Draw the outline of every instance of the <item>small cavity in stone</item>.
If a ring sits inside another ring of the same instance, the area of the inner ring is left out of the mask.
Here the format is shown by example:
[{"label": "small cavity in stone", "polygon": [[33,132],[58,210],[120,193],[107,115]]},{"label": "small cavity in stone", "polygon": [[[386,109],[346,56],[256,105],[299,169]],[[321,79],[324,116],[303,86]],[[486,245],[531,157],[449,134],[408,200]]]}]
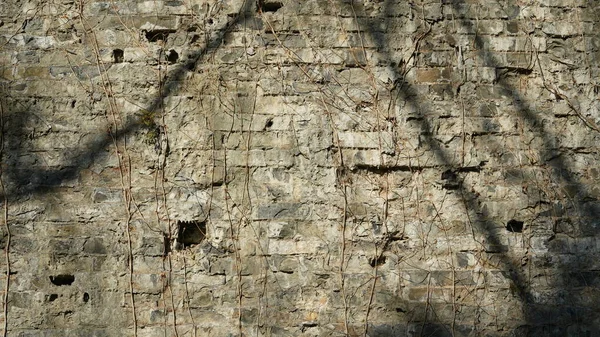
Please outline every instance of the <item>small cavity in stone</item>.
[{"label": "small cavity in stone", "polygon": [[114,64],[115,63],[122,63],[124,59],[124,51],[121,49],[114,49],[112,55]]},{"label": "small cavity in stone", "polygon": [[58,274],[60,275],[51,276],[49,277],[52,284],[59,286],[71,285],[74,281],[75,279],[74,275],[64,274]]},{"label": "small cavity in stone", "polygon": [[167,61],[171,64],[172,64],[176,63],[179,57],[178,53],[174,50],[172,49],[167,52],[166,57]]},{"label": "small cavity in stone", "polygon": [[520,221],[512,219],[513,220],[508,221],[506,227],[506,229],[510,232],[520,233],[523,231],[524,223],[523,221]]},{"label": "small cavity in stone", "polygon": [[185,249],[190,247],[201,243],[205,239],[206,235],[206,223],[202,221],[177,221],[178,233],[177,240],[180,249]]},{"label": "small cavity in stone", "polygon": [[260,8],[262,11],[263,12],[275,12],[281,8],[283,7],[283,3],[278,1],[262,1]]}]

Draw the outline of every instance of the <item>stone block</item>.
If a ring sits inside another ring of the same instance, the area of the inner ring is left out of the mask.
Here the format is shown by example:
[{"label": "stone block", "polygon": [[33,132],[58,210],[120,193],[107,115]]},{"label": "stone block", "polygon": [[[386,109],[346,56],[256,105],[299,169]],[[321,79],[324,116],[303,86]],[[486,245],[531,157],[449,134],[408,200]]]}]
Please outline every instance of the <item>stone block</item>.
[{"label": "stone block", "polygon": [[308,214],[306,210],[306,206],[300,203],[274,203],[276,204],[258,205],[256,212],[256,218],[260,220],[283,219],[296,219],[300,220],[305,219]]},{"label": "stone block", "polygon": [[153,237],[142,236],[141,240],[137,240],[137,247],[134,247],[133,253],[137,255],[150,256],[158,256],[163,257],[168,253],[165,251],[170,243],[164,241],[167,240],[164,236],[154,236],[157,235],[153,233]]},{"label": "stone block", "polygon": [[87,240],[86,240],[83,245],[83,252],[90,254],[96,254],[103,255],[107,253],[107,250],[104,244],[104,242],[103,238],[91,238]]},{"label": "stone block", "polygon": [[297,231],[295,223],[291,222],[276,222],[270,221],[268,224],[267,234],[269,238],[284,239],[290,239],[295,236]]},{"label": "stone block", "polygon": [[416,74],[416,78],[417,82],[422,83],[430,83],[447,82],[451,80],[453,71],[452,68],[445,67],[447,68],[418,68]]},{"label": "stone block", "polygon": [[447,303],[452,302],[452,288],[430,287],[414,287],[407,289],[407,297],[409,301],[412,301],[426,303]]},{"label": "stone block", "polygon": [[[503,21],[491,20],[482,20],[478,26],[479,30],[478,33],[482,34],[483,35],[497,35],[503,32],[505,28],[504,26],[504,22]],[[497,41],[496,38],[494,38],[494,41]]]},{"label": "stone block", "polygon": [[555,7],[585,7],[587,3],[586,0],[544,0],[540,1],[540,6]]},{"label": "stone block", "polygon": [[563,21],[559,23],[551,23],[547,22],[542,25],[542,31],[546,34],[552,37],[556,37],[565,38],[576,36],[581,34],[578,27],[575,23]]},{"label": "stone block", "polygon": [[294,162],[293,153],[291,150],[278,150],[274,149],[270,150],[255,150],[245,151],[233,150],[227,152],[227,159],[226,166],[257,167],[264,167],[268,166],[281,167],[288,167],[293,166]]},{"label": "stone block", "polygon": [[343,149],[342,152],[345,164],[350,168],[358,166],[373,167],[380,167],[383,163],[383,157],[382,153],[377,150],[369,150]]},{"label": "stone block", "polygon": [[135,292],[137,293],[156,294],[160,294],[168,284],[168,281],[165,275],[157,274],[136,274],[132,276],[133,280],[133,287]]},{"label": "stone block", "polygon": [[317,240],[306,241],[288,240],[274,240],[269,243],[268,254],[290,255],[301,254],[316,254],[323,249],[323,243]]},{"label": "stone block", "polygon": [[110,202],[114,203],[118,202],[122,202],[122,194],[123,194],[122,190],[115,189],[101,188],[95,188],[92,193],[92,202],[97,203]]},{"label": "stone block", "polygon": [[393,152],[395,145],[392,134],[388,132],[340,132],[338,135],[339,143],[341,147],[351,148],[374,149],[381,149],[382,152]]}]

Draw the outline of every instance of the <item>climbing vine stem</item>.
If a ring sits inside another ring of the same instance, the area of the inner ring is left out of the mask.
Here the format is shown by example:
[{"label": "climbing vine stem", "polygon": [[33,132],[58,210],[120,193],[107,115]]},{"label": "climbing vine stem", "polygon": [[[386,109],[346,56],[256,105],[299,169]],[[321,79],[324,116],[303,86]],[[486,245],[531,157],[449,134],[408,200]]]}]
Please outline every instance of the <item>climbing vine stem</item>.
[{"label": "climbing vine stem", "polygon": [[5,130],[4,129],[4,102],[0,100],[0,174],[0,187],[2,191],[3,201],[2,199],[3,209],[3,221],[6,233],[6,239],[4,252],[5,252],[6,275],[3,299],[3,336],[6,337],[8,328],[8,300],[10,281],[11,268],[10,267],[10,254],[11,234],[8,222],[8,200],[3,178],[3,157],[5,144],[4,139]]}]

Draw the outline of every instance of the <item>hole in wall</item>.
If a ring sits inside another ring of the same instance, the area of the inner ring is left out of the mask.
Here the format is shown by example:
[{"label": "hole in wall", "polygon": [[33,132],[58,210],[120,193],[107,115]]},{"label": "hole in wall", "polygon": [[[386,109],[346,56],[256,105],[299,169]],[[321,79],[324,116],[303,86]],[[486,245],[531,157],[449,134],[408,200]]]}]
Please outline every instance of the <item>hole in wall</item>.
[{"label": "hole in wall", "polygon": [[369,261],[370,266],[374,268],[374,267],[379,266],[385,264],[386,260],[386,256],[380,256],[376,258],[371,258]]},{"label": "hole in wall", "polygon": [[76,104],[76,100],[72,100],[70,104],[71,108],[75,108]]},{"label": "hole in wall", "polygon": [[124,59],[124,51],[121,49],[114,49],[112,53],[113,62],[116,63],[122,63]]},{"label": "hole in wall", "polygon": [[166,60],[171,64],[172,64],[176,63],[179,57],[178,53],[175,50],[171,49],[166,54]]},{"label": "hole in wall", "polygon": [[268,129],[272,127],[273,125],[273,121],[274,120],[270,119],[266,122],[265,127],[265,129]]},{"label": "hole in wall", "polygon": [[523,221],[520,221],[512,219],[513,220],[508,221],[506,227],[506,229],[510,232],[520,233],[523,231],[524,223]]},{"label": "hole in wall", "polygon": [[58,294],[51,294],[47,296],[47,302],[52,302],[56,300],[57,298],[58,300]]},{"label": "hole in wall", "polygon": [[25,19],[22,24],[21,29],[20,33],[21,32],[25,32],[27,27],[28,26],[32,19]]},{"label": "hole in wall", "polygon": [[206,222],[202,221],[177,221],[178,231],[177,241],[180,245],[179,249],[185,249],[190,247],[201,243],[205,239],[206,235]]},{"label": "hole in wall", "polygon": [[441,178],[443,180],[456,180],[457,177],[455,173],[451,170],[447,170],[442,173]]},{"label": "hole in wall", "polygon": [[167,255],[172,251],[171,246],[171,240],[169,236],[165,233],[163,235],[163,253],[165,257]]},{"label": "hole in wall", "polygon": [[458,177],[456,173],[451,170],[445,170],[441,175],[441,177],[442,181],[443,179],[442,188],[449,190],[455,190],[459,188]]},{"label": "hole in wall", "polygon": [[189,71],[194,71],[196,66],[196,63],[194,62],[188,62],[190,61],[184,63],[184,65],[185,69]]},{"label": "hole in wall", "polygon": [[261,0],[263,1],[259,1],[259,10],[263,12],[275,12],[281,8],[283,7],[283,3],[278,1],[269,1]]},{"label": "hole in wall", "polygon": [[74,281],[75,280],[75,276],[74,275],[66,274],[58,274],[60,275],[51,276],[49,277],[52,284],[59,286],[71,285]]},{"label": "hole in wall", "polygon": [[144,31],[144,34],[146,38],[149,42],[152,42],[165,41],[169,35],[170,34],[175,32],[175,30],[168,30],[162,29],[164,30],[154,30]]},{"label": "hole in wall", "polygon": [[88,302],[90,297],[88,293],[86,291],[83,295],[83,302],[86,303]]}]

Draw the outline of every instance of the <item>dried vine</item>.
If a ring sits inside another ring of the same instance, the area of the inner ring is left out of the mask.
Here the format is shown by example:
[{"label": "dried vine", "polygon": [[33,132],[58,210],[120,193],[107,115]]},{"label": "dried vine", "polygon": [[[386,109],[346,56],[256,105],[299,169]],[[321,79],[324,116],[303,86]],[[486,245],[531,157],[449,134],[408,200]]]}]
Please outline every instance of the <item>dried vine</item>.
[{"label": "dried vine", "polygon": [[86,34],[90,36],[95,59],[95,62],[98,72],[101,76],[101,85],[105,96],[107,100],[110,116],[105,116],[109,120],[110,126],[109,132],[114,148],[115,154],[118,160],[121,187],[126,215],[125,224],[125,232],[127,239],[127,246],[128,250],[127,257],[128,264],[129,286],[130,300],[132,308],[134,337],[137,337],[138,327],[133,285],[134,263],[132,248],[131,228],[131,222],[133,214],[132,210],[131,177],[131,159],[128,154],[126,138],[123,140],[122,145],[119,145],[118,136],[120,131],[118,119],[118,111],[112,87],[112,83],[106,72],[106,68],[100,56],[100,50],[95,32],[87,23],[84,14],[84,1],[79,0],[79,20]]},{"label": "dried vine", "polygon": [[3,171],[4,163],[3,164],[5,145],[5,139],[4,100],[0,98],[0,187],[2,191],[3,201],[2,199],[3,209],[3,217],[4,228],[6,232],[6,238],[4,250],[6,268],[5,277],[6,277],[5,282],[3,296],[3,337],[6,337],[8,333],[8,302],[10,282],[11,267],[10,263],[10,255],[11,233],[8,221],[9,212],[8,211],[8,197],[3,177],[4,173]]}]

